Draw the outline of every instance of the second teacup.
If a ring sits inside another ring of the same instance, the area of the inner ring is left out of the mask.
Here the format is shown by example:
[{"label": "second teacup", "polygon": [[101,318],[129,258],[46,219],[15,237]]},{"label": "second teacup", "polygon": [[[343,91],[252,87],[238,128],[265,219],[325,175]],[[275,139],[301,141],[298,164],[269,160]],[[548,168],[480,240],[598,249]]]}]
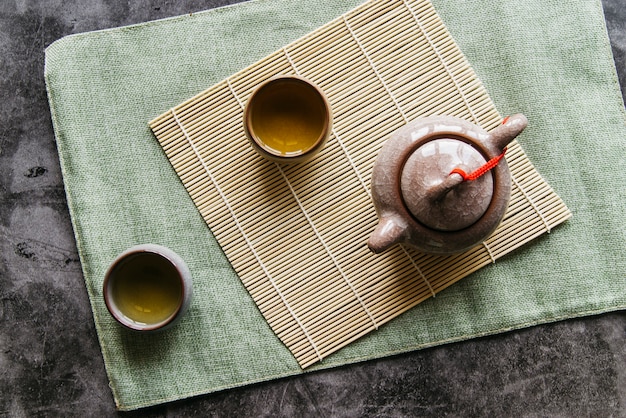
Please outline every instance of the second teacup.
[{"label": "second teacup", "polygon": [[154,331],[169,328],[180,319],[189,306],[192,295],[192,281],[190,272],[185,262],[173,251],[163,246],[152,244],[143,244],[134,246],[123,252],[113,261],[106,273],[103,288],[103,293],[106,305],[110,313],[122,326],[137,331]]}]

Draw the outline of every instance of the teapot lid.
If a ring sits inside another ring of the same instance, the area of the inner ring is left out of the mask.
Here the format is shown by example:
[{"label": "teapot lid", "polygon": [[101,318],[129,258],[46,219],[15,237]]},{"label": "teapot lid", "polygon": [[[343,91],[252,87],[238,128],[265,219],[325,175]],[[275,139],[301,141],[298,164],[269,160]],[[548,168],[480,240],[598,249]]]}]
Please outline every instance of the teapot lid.
[{"label": "teapot lid", "polygon": [[452,171],[457,170],[468,172],[478,169],[487,162],[483,155],[471,145],[459,139],[439,138],[425,143],[414,151],[408,158],[402,170],[400,185],[402,198],[408,210],[422,224],[430,228],[441,231],[458,231],[470,226],[479,220],[487,210],[491,202],[494,189],[493,175],[489,172],[473,181],[465,181],[461,175]]}]

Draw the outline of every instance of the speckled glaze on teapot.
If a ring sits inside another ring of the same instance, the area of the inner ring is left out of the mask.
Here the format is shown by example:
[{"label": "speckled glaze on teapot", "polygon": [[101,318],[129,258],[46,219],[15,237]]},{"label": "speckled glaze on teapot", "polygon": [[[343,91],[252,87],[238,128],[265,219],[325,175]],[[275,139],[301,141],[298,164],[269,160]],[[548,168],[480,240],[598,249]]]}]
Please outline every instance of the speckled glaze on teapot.
[{"label": "speckled glaze on teapot", "polygon": [[[504,159],[500,159],[506,147],[527,125],[527,118],[520,113],[504,119],[503,124],[489,132],[465,120],[451,116],[432,116],[418,119],[395,131],[381,149],[373,168],[371,190],[379,221],[377,227],[368,240],[368,247],[375,253],[380,253],[397,243],[407,243],[424,252],[438,254],[452,254],[466,250],[483,241],[494,232],[504,216],[511,195],[511,179],[509,169]],[[475,179],[469,180],[465,174],[487,166],[495,160],[497,165]]]}]

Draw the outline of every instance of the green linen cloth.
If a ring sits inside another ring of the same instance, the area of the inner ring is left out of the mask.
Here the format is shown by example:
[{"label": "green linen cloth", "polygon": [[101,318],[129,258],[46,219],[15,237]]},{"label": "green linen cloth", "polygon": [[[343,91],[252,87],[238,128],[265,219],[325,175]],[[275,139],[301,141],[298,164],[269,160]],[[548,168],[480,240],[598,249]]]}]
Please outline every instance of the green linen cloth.
[{"label": "green linen cloth", "polygon": [[[148,127],[148,120],[358,5],[361,0],[258,0],[247,3],[133,26],[69,36],[54,43],[46,50],[46,83],[70,212],[101,347],[117,407],[126,410],[303,372],[285,346],[274,335],[229,264]],[[626,228],[622,218],[626,208],[626,133],[624,109],[599,1],[433,0],[435,7],[488,90],[502,115],[521,111],[529,117],[530,125],[519,140],[530,159],[575,215],[573,219],[539,239],[465,279],[309,369],[315,370],[578,316],[622,309],[626,306]],[[140,335],[124,331],[108,315],[101,296],[103,274],[114,257],[129,246],[147,241],[170,247],[186,260],[194,278],[194,301],[180,325],[157,335]]]}]

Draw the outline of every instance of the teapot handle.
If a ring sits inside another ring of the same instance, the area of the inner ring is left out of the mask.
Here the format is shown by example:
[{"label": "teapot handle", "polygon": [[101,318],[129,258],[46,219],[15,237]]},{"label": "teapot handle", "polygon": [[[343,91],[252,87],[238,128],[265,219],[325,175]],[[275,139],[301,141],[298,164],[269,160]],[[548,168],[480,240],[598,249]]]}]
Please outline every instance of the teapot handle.
[{"label": "teapot handle", "polygon": [[528,123],[528,119],[523,114],[519,113],[505,118],[502,124],[494,129],[489,134],[489,142],[501,151],[505,149],[509,143],[519,135],[526,127]]},{"label": "teapot handle", "polygon": [[406,241],[408,228],[408,224],[400,217],[394,214],[381,217],[381,218],[376,228],[367,241],[367,245],[372,252],[377,254],[386,250],[390,247],[398,243]]}]

